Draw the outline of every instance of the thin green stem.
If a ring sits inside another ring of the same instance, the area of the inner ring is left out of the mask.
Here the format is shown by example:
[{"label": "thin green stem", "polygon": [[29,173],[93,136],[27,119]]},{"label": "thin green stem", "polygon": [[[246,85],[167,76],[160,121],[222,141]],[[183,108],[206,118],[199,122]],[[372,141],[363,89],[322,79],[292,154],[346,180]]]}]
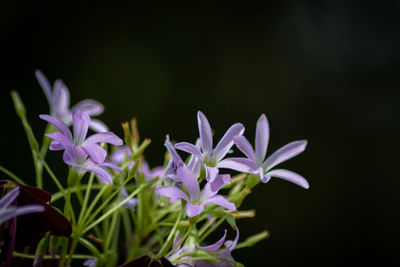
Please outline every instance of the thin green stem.
[{"label": "thin green stem", "polygon": [[182,238],[173,248],[173,249],[168,252],[165,256],[165,257],[169,257],[170,255],[171,254],[182,245],[191,232],[194,226],[193,225],[189,225],[191,226],[188,229],[188,230]]},{"label": "thin green stem", "polygon": [[[71,188],[71,193],[74,193],[79,190],[86,190],[88,189],[88,185],[87,184],[83,184],[73,188]],[[52,198],[52,203],[53,203],[58,200],[64,197],[64,193],[60,192],[56,192],[58,193],[53,194],[51,200]],[[94,184],[96,185],[92,185],[91,188],[92,189],[98,190],[104,187],[104,185],[102,184]]]},{"label": "thin green stem", "polygon": [[[92,186],[94,178],[94,173],[91,173],[89,177],[89,179],[85,194],[85,195],[82,206],[78,219],[78,226],[81,226],[82,220],[86,210],[88,201],[89,199]],[[78,185],[78,190],[80,190],[79,186]]]},{"label": "thin green stem", "polygon": [[93,255],[99,260],[103,259],[102,258],[102,255],[96,247],[90,242],[84,238],[83,237],[79,237],[79,242],[83,245],[89,250],[90,250]]},{"label": "thin green stem", "polygon": [[112,208],[105,213],[99,218],[87,227],[86,226],[85,230],[82,232],[85,233],[108,217],[115,212],[124,205],[133,197],[155,182],[155,178],[154,180],[148,182],[141,185],[125,199],[120,202]]},{"label": "thin green stem", "polygon": [[82,219],[82,225],[86,220],[86,219],[91,213],[94,208],[99,200],[106,190],[108,188],[109,184],[105,184],[97,194],[91,204],[87,210],[87,211],[84,215]]},{"label": "thin green stem", "polygon": [[199,242],[201,242],[210,234],[226,219],[226,216],[223,216],[220,220],[211,227],[200,239]]},{"label": "thin green stem", "polygon": [[[27,254],[14,251],[13,252],[13,256],[16,257],[24,258],[29,259],[35,259],[36,256],[31,254]],[[95,258],[91,255],[75,254],[70,258],[75,259],[91,259]],[[45,255],[44,254],[43,259],[59,259],[59,257],[50,255]]]},{"label": "thin green stem", "polygon": [[25,185],[27,184],[20,179],[20,178],[10,171],[5,168],[1,166],[0,167],[0,171],[1,171],[14,180],[18,183],[24,185]]},{"label": "thin green stem", "polygon": [[46,162],[44,160],[42,161],[43,165],[50,176],[56,185],[60,192],[62,192],[64,195],[65,198],[65,190],[64,188],[59,181],[59,180],[54,174]]},{"label": "thin green stem", "polygon": [[161,248],[159,252],[159,255],[163,255],[167,250],[169,248],[170,242],[171,242],[173,237],[175,236],[176,232],[178,226],[183,213],[183,210],[181,209],[176,221],[170,233],[167,238],[167,239]]}]

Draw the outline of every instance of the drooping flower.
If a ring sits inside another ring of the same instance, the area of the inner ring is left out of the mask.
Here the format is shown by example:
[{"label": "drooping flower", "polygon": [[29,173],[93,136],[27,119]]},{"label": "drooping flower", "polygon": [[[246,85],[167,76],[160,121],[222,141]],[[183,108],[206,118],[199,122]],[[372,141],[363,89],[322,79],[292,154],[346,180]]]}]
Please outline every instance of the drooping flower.
[{"label": "drooping flower", "polygon": [[44,211],[44,207],[39,205],[28,205],[17,207],[11,204],[15,201],[19,194],[19,187],[16,187],[10,191],[0,199],[0,225],[4,223],[6,221],[15,217],[31,213],[42,212]]},{"label": "drooping flower", "polygon": [[213,141],[211,127],[205,115],[199,110],[197,115],[198,119],[198,126],[200,138],[200,147],[187,142],[180,142],[175,145],[176,148],[191,154],[201,159],[206,166],[213,168],[227,168],[242,172],[252,172],[256,167],[252,161],[245,158],[224,158],[234,144],[233,138],[236,136],[241,136],[244,131],[244,127],[241,123],[237,123],[231,126],[226,132],[215,148],[213,148]]},{"label": "drooping flower", "polygon": [[285,161],[299,154],[305,150],[307,144],[306,140],[295,141],[288,144],[277,150],[264,161],[267,149],[269,138],[269,128],[266,116],[262,113],[257,123],[255,142],[255,151],[252,147],[248,140],[243,136],[237,136],[233,138],[236,145],[247,157],[250,160],[257,165],[258,169],[257,173],[258,173],[261,180],[264,183],[268,182],[272,177],[280,178],[296,184],[306,189],[310,188],[308,182],[300,175],[288,170],[280,169],[270,170],[280,163]]},{"label": "drooping flower", "polygon": [[[210,182],[206,184],[200,193],[200,187],[196,176],[184,163],[180,163],[177,169],[177,174],[181,180],[186,189],[188,194],[184,193],[181,189],[175,186],[165,186],[156,188],[155,191],[159,194],[163,196],[171,199],[171,202],[175,202],[180,199],[184,199],[187,203],[186,204],[185,212],[188,217],[193,217],[198,215],[202,213],[205,207],[212,204],[215,204],[232,211],[237,210],[234,204],[221,195],[217,194],[219,190],[223,183],[218,183],[220,184],[219,188],[216,183],[214,190],[212,190]],[[217,179],[225,179],[225,177],[221,177]]]},{"label": "drooping flower", "polygon": [[[104,111],[104,107],[99,102],[90,99],[84,100],[74,106],[70,109],[69,107],[70,103],[70,97],[69,92],[67,88],[64,83],[60,80],[56,80],[54,84],[53,91],[49,82],[40,70],[35,71],[35,75],[44,92],[49,103],[50,109],[50,114],[55,117],[62,121],[69,126],[72,124],[72,112],[79,110],[85,112],[91,116],[95,116],[99,115]],[[89,127],[93,130],[97,132],[107,132],[108,130],[107,126],[99,120],[92,119],[90,122]]]},{"label": "drooping flower", "polygon": [[90,117],[86,113],[79,111],[75,111],[72,113],[73,121],[73,136],[67,125],[57,118],[47,115],[40,115],[40,118],[52,124],[61,131],[50,133],[45,135],[52,139],[50,146],[50,150],[64,150],[63,159],[66,164],[75,168],[81,175],[87,171],[94,172],[98,177],[102,183],[112,183],[112,178],[105,167],[108,167],[116,170],[120,170],[116,165],[106,160],[107,152],[98,144],[103,142],[118,146],[124,142],[112,132],[108,132],[98,133],[86,138],[90,121]]},{"label": "drooping flower", "polygon": [[[226,236],[227,231],[225,229],[225,233],[222,238],[215,243],[204,247],[199,246],[197,247],[201,250],[212,252],[214,252],[221,258],[226,259],[231,261],[235,261],[232,256],[231,253],[236,247],[239,237],[239,230],[236,226],[236,236],[234,240],[228,240],[224,243]],[[221,267],[233,267],[234,265],[228,261],[220,260],[216,262],[215,262],[215,266]],[[197,261],[196,267],[201,267],[214,266],[214,265],[210,265],[209,263],[203,261],[199,261],[198,263]],[[225,248],[219,251],[218,251],[221,247],[223,243],[225,247]]]}]

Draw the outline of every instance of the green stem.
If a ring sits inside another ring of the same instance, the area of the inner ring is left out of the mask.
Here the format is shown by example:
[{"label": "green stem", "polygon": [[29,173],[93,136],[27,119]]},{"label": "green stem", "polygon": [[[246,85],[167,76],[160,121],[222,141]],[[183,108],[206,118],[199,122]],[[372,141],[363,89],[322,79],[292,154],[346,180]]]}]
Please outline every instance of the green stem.
[{"label": "green stem", "polygon": [[201,242],[210,234],[226,219],[226,216],[223,217],[208,230],[200,239],[199,242]]},{"label": "green stem", "polygon": [[60,192],[62,192],[65,198],[65,191],[63,187],[59,181],[50,168],[47,163],[44,160],[42,161],[43,165],[50,176],[56,185]]},{"label": "green stem", "polygon": [[84,238],[82,237],[80,237],[79,240],[79,242],[83,245],[89,250],[90,250],[93,255],[99,260],[102,260],[102,255],[96,247],[90,242]]},{"label": "green stem", "polygon": [[178,243],[178,244],[174,245],[176,246],[166,254],[165,257],[169,257],[174,251],[180,247],[189,235],[191,232],[193,228],[193,227],[192,223],[189,228],[188,229],[188,230],[182,238]]},{"label": "green stem", "polygon": [[[78,226],[81,226],[82,220],[86,210],[88,201],[90,196],[90,193],[92,186],[94,178],[94,173],[91,173],[89,177],[89,179],[82,206],[78,219]],[[79,186],[78,185],[78,190],[80,190]]]},{"label": "green stem", "polygon": [[[14,251],[13,252],[13,256],[16,257],[24,258],[29,259],[35,259],[36,256],[31,254],[27,254]],[[93,259],[93,257],[94,256],[90,255],[74,254],[76,255],[72,255],[72,259]],[[60,258],[55,256],[49,255],[45,255],[44,254],[43,259],[58,259]]]},{"label": "green stem", "polygon": [[183,210],[181,209],[176,221],[169,235],[168,235],[167,239],[160,250],[158,254],[161,255],[162,255],[166,252],[169,247],[170,242],[171,242],[173,237],[174,237],[178,226],[183,213]]},{"label": "green stem", "polygon": [[20,178],[10,171],[5,168],[1,166],[0,167],[0,171],[1,171],[14,180],[18,183],[24,185],[25,185],[27,184],[20,179]]},{"label": "green stem", "polygon": [[[53,194],[51,200],[52,198],[52,203],[53,203],[58,200],[64,197],[64,193],[62,192],[58,192]],[[85,185],[80,185],[73,188],[71,188],[71,192],[74,193],[79,190],[86,190],[88,189],[88,185],[84,184]],[[91,188],[92,189],[98,190],[104,187],[104,185],[102,184],[94,184],[96,185],[92,185]]]},{"label": "green stem", "polygon": [[115,212],[124,205],[133,197],[155,182],[156,180],[154,179],[150,181],[141,185],[125,199],[120,202],[112,208],[105,213],[99,218],[87,227],[86,226],[85,230],[82,232],[85,233],[108,217]]}]

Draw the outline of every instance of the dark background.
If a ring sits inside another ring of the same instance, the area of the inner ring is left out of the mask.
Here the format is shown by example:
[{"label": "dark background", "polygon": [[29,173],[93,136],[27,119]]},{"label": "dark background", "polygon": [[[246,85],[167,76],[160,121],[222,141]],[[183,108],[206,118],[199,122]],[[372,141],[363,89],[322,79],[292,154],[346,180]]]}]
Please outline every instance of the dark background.
[{"label": "dark background", "polygon": [[[310,142],[304,153],[281,166],[306,176],[311,186],[309,191],[278,179],[259,185],[245,202],[242,208],[256,208],[257,219],[239,221],[242,240],[249,235],[266,229],[271,232],[270,238],[253,247],[235,251],[233,257],[249,266],[389,266],[398,261],[399,217],[399,176],[395,168],[399,161],[400,39],[400,5],[398,1],[374,1],[356,2],[331,0],[317,2],[281,1],[277,4],[257,4],[241,1],[210,3],[205,1],[156,3],[152,1],[142,1],[129,4],[117,3],[82,5],[72,5],[68,2],[56,6],[20,1],[0,5],[0,116],[2,148],[0,163],[25,179],[33,176],[33,168],[27,141],[13,109],[9,91],[18,90],[29,112],[29,118],[37,137],[42,133],[45,123],[38,118],[38,114],[48,113],[47,101],[34,76],[35,69],[41,69],[51,82],[61,77],[70,89],[72,105],[85,98],[93,98],[103,103],[107,109],[100,118],[122,137],[120,122],[137,117],[142,137],[150,137],[154,141],[145,153],[152,166],[161,165],[165,151],[162,144],[167,133],[175,140],[192,142],[197,136],[196,110],[205,112],[219,139],[231,124],[241,121],[246,127],[245,135],[253,142],[256,121],[263,112],[268,116],[271,130],[269,153],[293,140],[306,139]],[[50,163],[64,171],[60,153],[49,156]]]}]

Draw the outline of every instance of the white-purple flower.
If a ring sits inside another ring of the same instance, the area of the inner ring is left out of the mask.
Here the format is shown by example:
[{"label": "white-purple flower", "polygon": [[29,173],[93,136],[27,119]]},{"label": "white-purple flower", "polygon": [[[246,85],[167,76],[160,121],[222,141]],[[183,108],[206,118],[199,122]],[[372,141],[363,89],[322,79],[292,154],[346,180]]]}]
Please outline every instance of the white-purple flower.
[{"label": "white-purple flower", "polygon": [[123,144],[122,140],[112,132],[108,132],[98,133],[86,138],[90,121],[90,117],[87,113],[80,111],[73,111],[72,116],[73,122],[73,135],[66,124],[57,118],[47,115],[40,115],[40,118],[50,123],[60,130],[45,135],[52,139],[50,146],[50,150],[64,150],[63,159],[66,164],[75,168],[82,174],[87,171],[94,172],[99,178],[102,183],[112,183],[112,176],[107,171],[106,167],[112,168],[116,170],[120,170],[116,165],[106,160],[107,152],[98,144],[104,142],[118,146]]},{"label": "white-purple flower", "polygon": [[[36,77],[44,92],[49,103],[50,109],[50,114],[55,117],[62,121],[69,126],[72,124],[72,115],[73,111],[79,110],[85,112],[91,116],[95,116],[99,115],[104,111],[104,107],[99,102],[90,99],[82,101],[74,106],[70,109],[69,107],[70,103],[70,97],[69,92],[67,88],[64,83],[60,80],[56,80],[54,84],[53,91],[49,82],[46,78],[41,71],[37,70],[35,73]],[[108,130],[107,126],[99,120],[92,119],[90,122],[89,127],[93,130],[97,132],[107,132]]]},{"label": "white-purple flower", "polygon": [[307,140],[294,141],[284,146],[276,151],[265,160],[269,139],[269,128],[266,116],[262,113],[257,123],[255,142],[255,151],[252,147],[248,140],[243,136],[237,136],[233,138],[236,145],[247,157],[250,160],[257,166],[258,170],[256,173],[258,173],[262,182],[265,183],[269,181],[273,177],[281,178],[296,184],[308,190],[309,185],[305,178],[298,174],[288,170],[282,169],[278,169],[272,170],[273,167],[299,154],[305,150],[307,144]]},{"label": "white-purple flower", "polygon": [[31,213],[42,212],[44,211],[44,207],[39,205],[27,205],[18,207],[11,205],[16,199],[18,197],[19,193],[19,187],[16,187],[5,195],[0,199],[0,225],[6,221],[15,217]]},{"label": "white-purple flower", "polygon": [[[198,215],[202,213],[205,207],[212,204],[215,204],[232,211],[237,210],[234,204],[221,195],[217,194],[219,190],[223,183],[216,183],[214,190],[211,188],[211,184],[207,183],[204,187],[202,191],[200,191],[200,187],[197,178],[190,168],[181,162],[177,168],[177,174],[185,187],[188,193],[188,195],[179,188],[175,186],[165,186],[154,189],[158,194],[171,199],[171,202],[175,202],[180,199],[184,199],[187,203],[186,204],[185,212],[188,217],[193,217]],[[224,176],[217,178],[222,180],[226,179]],[[218,184],[220,185],[218,188]]]},{"label": "white-purple flower", "polygon": [[256,167],[252,161],[245,158],[229,158],[223,159],[234,144],[233,138],[236,136],[241,136],[244,131],[244,127],[241,123],[237,123],[231,126],[226,132],[214,149],[213,146],[213,139],[210,125],[205,115],[199,110],[197,115],[198,119],[198,126],[200,138],[200,147],[187,142],[180,142],[175,145],[176,148],[191,154],[201,159],[206,166],[213,168],[227,168],[242,172],[253,172]]}]

